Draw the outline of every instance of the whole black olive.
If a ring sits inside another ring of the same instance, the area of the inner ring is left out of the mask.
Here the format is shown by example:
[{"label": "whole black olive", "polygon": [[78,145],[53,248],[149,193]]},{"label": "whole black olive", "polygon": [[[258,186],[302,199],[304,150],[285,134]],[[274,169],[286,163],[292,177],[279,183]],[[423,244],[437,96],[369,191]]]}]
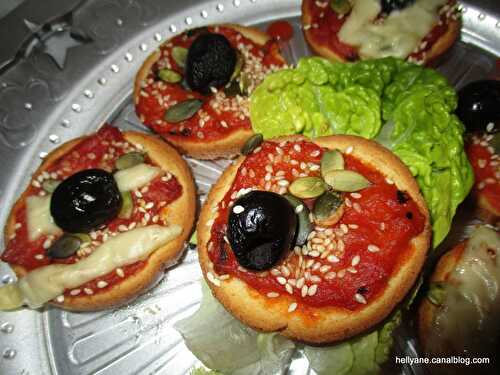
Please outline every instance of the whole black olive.
[{"label": "whole black olive", "polygon": [[56,224],[65,231],[73,233],[80,232],[89,232],[110,221],[118,215],[122,204],[122,199],[116,182],[112,174],[100,169],[88,169],[76,173],[66,179],[57,186],[51,198],[50,207],[51,214]]},{"label": "whole black olive", "polygon": [[383,13],[388,14],[392,12],[394,10],[399,10],[403,9],[407,7],[415,2],[415,0],[382,0],[381,4]]},{"label": "whole black olive", "polygon": [[[464,124],[468,131],[478,131],[485,130],[489,123],[493,123],[497,128],[500,121],[500,81],[490,80],[483,80],[470,83],[458,91],[458,106],[456,112],[457,115]],[[488,129],[490,132],[498,129]]]},{"label": "whole black olive", "polygon": [[237,60],[237,54],[227,39],[223,35],[211,33],[205,33],[198,36],[193,42],[188,51],[185,70],[186,80],[190,88],[203,94],[210,94],[210,87],[219,88],[225,86],[229,81],[235,68]]},{"label": "whole black olive", "polygon": [[297,227],[297,217],[293,207],[287,199],[275,193],[260,191],[252,191],[235,201],[229,214],[228,227],[228,239],[239,264],[246,268],[259,271],[268,269],[274,266],[292,246]]}]

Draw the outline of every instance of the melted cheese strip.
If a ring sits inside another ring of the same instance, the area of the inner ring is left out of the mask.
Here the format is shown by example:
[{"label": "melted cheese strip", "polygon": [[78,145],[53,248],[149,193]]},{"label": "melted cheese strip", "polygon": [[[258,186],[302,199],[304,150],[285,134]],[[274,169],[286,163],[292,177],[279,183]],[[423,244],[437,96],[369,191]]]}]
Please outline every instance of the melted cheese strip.
[{"label": "melted cheese strip", "polygon": [[380,0],[356,0],[350,15],[338,33],[339,39],[344,43],[358,47],[360,56],[367,58],[380,58],[390,56],[405,58],[415,50],[421,41],[432,29],[439,19],[438,9],[445,4],[448,0],[418,0],[413,4],[400,11],[393,11],[379,24],[372,23],[381,12]]},{"label": "melted cheese strip", "polygon": [[[31,196],[26,199],[26,208],[28,235],[30,241],[34,241],[42,235],[58,235],[63,231],[55,224],[50,212],[50,203],[51,195],[43,197],[35,196]],[[133,167],[116,172],[114,176],[120,191],[130,191],[141,187],[147,184],[163,172],[160,168],[142,163]]]},{"label": "melted cheese strip", "polygon": [[129,168],[119,171],[114,174],[114,177],[117,183],[119,189],[121,192],[134,190],[138,188],[147,184],[163,172],[159,167],[152,166],[142,163]]},{"label": "melted cheese strip", "polygon": [[26,212],[28,235],[30,241],[34,241],[44,234],[49,234],[56,235],[61,233],[63,231],[55,224],[50,212],[50,203],[51,195],[43,197],[35,196],[29,196],[26,200]]},{"label": "melted cheese strip", "polygon": [[[32,308],[36,308],[64,293],[65,290],[75,288],[87,282],[109,273],[115,269],[147,258],[152,252],[176,238],[181,234],[182,228],[177,225],[166,227],[158,225],[151,225],[124,232],[110,239],[94,250],[91,255],[74,264],[54,264],[38,268],[30,272],[15,284],[11,284],[7,287],[0,288],[0,309],[10,309],[19,307],[22,302]],[[22,294],[22,299],[18,296]]]},{"label": "melted cheese strip", "polygon": [[433,353],[443,353],[451,345],[456,353],[467,352],[469,356],[494,347],[495,337],[493,333],[497,331],[500,312],[500,235],[495,231],[486,227],[480,227],[471,236],[457,266],[447,281],[445,290],[446,296],[440,309],[436,314],[433,329],[428,340]]}]

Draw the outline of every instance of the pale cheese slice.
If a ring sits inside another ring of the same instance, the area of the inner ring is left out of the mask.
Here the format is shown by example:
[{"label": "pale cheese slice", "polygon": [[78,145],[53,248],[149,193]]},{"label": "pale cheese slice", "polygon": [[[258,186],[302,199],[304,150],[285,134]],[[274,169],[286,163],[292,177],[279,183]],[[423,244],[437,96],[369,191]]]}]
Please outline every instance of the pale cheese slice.
[{"label": "pale cheese slice", "polygon": [[153,166],[146,164],[142,163],[132,167],[116,172],[114,175],[115,180],[117,183],[119,190],[123,192],[127,191],[131,191],[141,187],[147,184],[162,173],[162,171],[159,167]]},{"label": "pale cheese slice", "polygon": [[[40,267],[30,272],[15,284],[23,298],[23,302],[31,308],[36,308],[64,293],[65,290],[76,288],[87,282],[107,274],[117,268],[145,259],[158,248],[173,240],[181,234],[182,228],[176,224],[166,227],[158,225],[151,225],[124,232],[110,239],[95,249],[91,255],[73,264],[56,264]],[[6,288],[0,288],[0,294],[12,294],[13,290],[3,290]]]},{"label": "pale cheese slice", "polygon": [[374,22],[381,10],[380,0],[356,0],[351,13],[341,28],[338,34],[340,40],[345,43],[359,47],[359,52],[362,57],[369,58],[379,58],[390,56],[405,58],[417,49],[421,41],[432,29],[439,19],[438,8],[444,5],[448,0],[418,0],[411,5],[399,11],[393,11],[380,23]]},{"label": "pale cheese slice", "polygon": [[26,200],[26,217],[27,221],[28,237],[30,241],[34,241],[42,235],[48,235],[46,234],[57,235],[63,231],[55,224],[50,212],[50,204],[51,194],[43,197],[35,196],[29,196]]}]

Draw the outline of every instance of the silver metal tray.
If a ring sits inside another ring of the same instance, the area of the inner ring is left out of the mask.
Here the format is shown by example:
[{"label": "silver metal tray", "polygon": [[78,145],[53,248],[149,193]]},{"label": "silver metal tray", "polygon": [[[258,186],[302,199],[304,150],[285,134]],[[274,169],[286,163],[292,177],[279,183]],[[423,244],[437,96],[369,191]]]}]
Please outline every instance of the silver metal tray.
[{"label": "silver metal tray", "polygon": [[[36,51],[0,76],[0,157],[2,161],[0,187],[0,225],[4,224],[10,207],[27,182],[30,175],[48,152],[59,144],[82,134],[92,132],[107,120],[123,129],[147,131],[136,118],[131,100],[133,78],[142,61],[163,41],[185,29],[211,23],[232,22],[261,27],[276,19],[286,19],[293,24],[295,35],[284,51],[289,62],[295,62],[300,57],[310,54],[299,27],[300,0],[222,0],[218,1],[88,0],[73,14],[73,24],[93,40],[67,50],[65,66],[62,70],[44,53]],[[195,249],[188,249],[178,265],[168,270],[159,285],[140,297],[132,304],[116,310],[93,313],[71,313],[49,308],[39,311],[25,310],[0,314],[0,374],[185,374],[198,362],[185,346],[180,336],[172,327],[175,322],[190,315],[197,309],[201,296],[198,280],[201,276]],[[458,88],[470,81],[493,76],[500,53],[500,7],[497,0],[462,2],[463,28],[460,42],[456,44],[438,68]],[[196,177],[200,202],[229,161],[204,162],[188,159]],[[416,343],[411,334],[411,326],[404,326],[396,338],[396,354],[418,356]],[[297,353],[288,370],[288,374],[311,374],[307,361]],[[426,370],[417,366],[400,368],[390,366],[390,373],[425,374]],[[13,280],[13,274],[5,264],[0,264],[0,281],[7,284]],[[10,36],[0,35],[1,43]]]}]

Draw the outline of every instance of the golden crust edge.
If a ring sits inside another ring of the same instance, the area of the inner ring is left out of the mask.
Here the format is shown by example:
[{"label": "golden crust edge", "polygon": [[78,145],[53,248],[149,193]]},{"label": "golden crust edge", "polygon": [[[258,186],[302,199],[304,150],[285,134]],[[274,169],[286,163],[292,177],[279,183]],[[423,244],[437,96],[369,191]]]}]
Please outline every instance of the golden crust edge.
[{"label": "golden crust edge", "polygon": [[[250,327],[262,331],[278,331],[284,336],[312,343],[322,343],[338,341],[359,334],[384,319],[403,298],[414,283],[423,264],[430,241],[431,234],[428,210],[415,181],[408,170],[394,154],[373,142],[358,137],[348,136],[330,136],[316,139],[315,142],[323,147],[338,148],[343,152],[354,143],[353,155],[370,164],[381,158],[385,161],[386,171],[376,168],[399,185],[406,180],[404,188],[417,203],[426,220],[425,228],[422,233],[411,241],[411,245],[415,250],[396,275],[389,281],[389,285],[374,303],[359,311],[353,312],[336,308],[316,308],[308,307],[304,312],[307,317],[300,314],[301,306],[291,315],[287,315],[288,306],[294,300],[286,294],[277,298],[269,299],[263,296],[240,280],[233,277],[221,283],[220,287],[214,286],[207,278],[206,273],[210,270],[207,246],[210,235],[210,228],[205,224],[214,217],[211,208],[221,200],[230,187],[237,171],[244,158],[240,157],[235,163],[227,169],[211,190],[201,213],[197,228],[198,233],[199,259],[203,274],[216,298],[223,304],[226,309]],[[367,151],[371,151],[375,148],[376,152],[373,158]],[[310,320],[311,315],[317,316],[312,325]],[[300,139],[301,137],[293,136],[288,139]],[[398,167],[393,169],[395,163]],[[405,176],[404,181],[401,176]]]},{"label": "golden crust edge", "polygon": [[[136,132],[123,132],[124,137],[132,143],[141,143],[154,161],[163,169],[168,171],[175,175],[184,190],[181,196],[167,207],[183,214],[168,214],[168,218],[171,223],[180,225],[183,229],[181,235],[167,244],[159,248],[149,257],[145,266],[140,270],[120,283],[96,294],[90,295],[67,296],[62,304],[53,301],[49,303],[71,311],[95,311],[110,308],[126,303],[158,281],[165,265],[176,260],[181,255],[184,243],[190,234],[193,226],[196,205],[195,198],[195,185],[189,168],[174,148],[156,137]],[[59,158],[89,136],[83,136],[65,143],[49,153],[39,168],[32,175],[37,175],[50,166]],[[15,203],[9,215],[5,229],[5,244],[10,234],[14,232],[15,218],[15,213],[27,196],[27,188]],[[28,272],[24,267],[17,265],[11,265],[17,276],[24,276]]]}]

